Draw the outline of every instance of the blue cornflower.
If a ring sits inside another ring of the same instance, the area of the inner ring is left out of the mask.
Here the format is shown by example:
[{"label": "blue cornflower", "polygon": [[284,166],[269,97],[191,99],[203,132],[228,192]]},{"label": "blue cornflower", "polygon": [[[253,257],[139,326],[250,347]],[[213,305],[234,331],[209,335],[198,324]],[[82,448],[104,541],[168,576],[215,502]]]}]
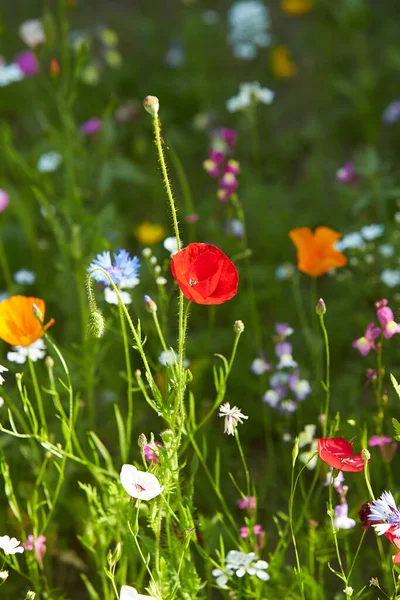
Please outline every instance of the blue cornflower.
[{"label": "blue cornflower", "polygon": [[[88,272],[92,271],[96,267],[101,267],[107,272],[115,284],[124,286],[125,283],[130,280],[137,280],[138,276],[138,271],[140,267],[139,259],[135,256],[132,259],[126,250],[120,249],[114,253],[114,264],[112,264],[111,256],[109,251],[104,251],[102,254],[98,254],[95,260],[93,260],[89,267]],[[110,286],[110,282],[107,276],[99,270],[95,270],[92,275],[92,276],[96,281],[104,283],[106,286]]]},{"label": "blue cornflower", "polygon": [[381,281],[386,285],[391,288],[395,287],[399,285],[400,285],[400,272],[399,270],[389,269],[385,269],[381,274]]},{"label": "blue cornflower", "polygon": [[380,224],[370,224],[372,225],[364,226],[361,230],[361,234],[365,240],[370,241],[371,241],[383,235],[384,231],[384,225]]},{"label": "blue cornflower", "polygon": [[391,102],[385,109],[382,115],[382,122],[386,125],[392,125],[400,120],[400,98],[397,98]]},{"label": "blue cornflower", "polygon": [[379,536],[380,535],[385,534],[390,528],[394,536],[399,537],[400,531],[400,510],[397,506],[391,493],[392,492],[385,491],[378,500],[375,500],[369,504],[370,510],[368,517],[369,520],[374,522],[372,525]]}]

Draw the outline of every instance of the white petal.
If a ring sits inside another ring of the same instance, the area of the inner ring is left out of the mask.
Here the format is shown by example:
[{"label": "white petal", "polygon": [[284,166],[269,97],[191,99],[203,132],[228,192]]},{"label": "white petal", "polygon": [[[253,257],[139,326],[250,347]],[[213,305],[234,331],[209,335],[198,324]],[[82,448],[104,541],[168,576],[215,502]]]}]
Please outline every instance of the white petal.
[{"label": "white petal", "polygon": [[264,581],[268,581],[270,579],[270,575],[264,571],[260,570],[259,572],[258,570],[256,574],[258,578]]},{"label": "white petal", "polygon": [[135,588],[128,586],[124,585],[121,589],[120,596],[120,600],[138,600],[138,594]]}]

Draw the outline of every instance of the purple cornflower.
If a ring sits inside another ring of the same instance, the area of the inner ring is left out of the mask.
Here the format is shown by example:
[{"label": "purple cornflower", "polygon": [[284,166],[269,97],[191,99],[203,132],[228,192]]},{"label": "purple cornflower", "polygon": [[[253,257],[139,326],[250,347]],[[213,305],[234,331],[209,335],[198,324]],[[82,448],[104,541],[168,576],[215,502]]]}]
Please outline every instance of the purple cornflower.
[{"label": "purple cornflower", "polygon": [[378,500],[369,503],[370,511],[367,519],[376,523],[371,523],[378,535],[384,535],[389,529],[394,528],[391,532],[395,537],[400,537],[400,508],[396,506],[393,496],[391,492],[385,491]]},{"label": "purple cornflower", "polygon": [[34,52],[29,50],[20,53],[15,57],[14,63],[19,67],[26,77],[31,77],[35,75],[38,71],[39,65],[38,61]]},{"label": "purple cornflower", "polygon": [[238,506],[241,510],[245,510],[247,509],[254,510],[255,506],[255,497],[253,496],[245,496],[245,497],[238,499],[236,502]]},{"label": "purple cornflower", "polygon": [[94,135],[99,132],[102,128],[103,124],[101,120],[96,117],[94,117],[83,123],[80,127],[80,131],[86,135]]},{"label": "purple cornflower", "polygon": [[[138,271],[140,267],[139,260],[135,255],[132,259],[126,250],[120,249],[114,254],[114,264],[112,264],[110,252],[105,250],[102,254],[98,254],[95,260],[93,260],[88,269],[88,273],[97,267],[100,267],[106,271],[116,285],[123,284],[126,280],[135,279],[138,277]],[[107,276],[99,270],[95,270],[92,275],[92,276],[96,281],[104,283],[106,286],[110,286],[110,282]]]},{"label": "purple cornflower", "polygon": [[46,538],[44,535],[39,535],[35,540],[34,535],[30,534],[25,542],[22,544],[25,550],[34,550],[36,559],[41,564],[46,553],[47,549],[46,544],[45,546]]},{"label": "purple cornflower", "polygon": [[364,336],[358,339],[353,342],[352,346],[358,350],[362,356],[366,356],[371,349],[376,350],[376,347],[374,341],[381,333],[380,328],[375,328],[374,324],[372,321],[367,328]]},{"label": "purple cornflower", "polygon": [[393,311],[387,306],[387,300],[385,299],[376,303],[377,311],[377,316],[380,323],[382,327],[384,338],[389,339],[397,333],[400,333],[400,325],[394,319]]},{"label": "purple cornflower", "polygon": [[336,181],[342,183],[346,183],[353,184],[359,181],[360,177],[355,171],[355,167],[353,162],[346,162],[336,173]]},{"label": "purple cornflower", "polygon": [[400,97],[394,100],[387,106],[382,115],[382,122],[386,125],[392,125],[400,120]]}]

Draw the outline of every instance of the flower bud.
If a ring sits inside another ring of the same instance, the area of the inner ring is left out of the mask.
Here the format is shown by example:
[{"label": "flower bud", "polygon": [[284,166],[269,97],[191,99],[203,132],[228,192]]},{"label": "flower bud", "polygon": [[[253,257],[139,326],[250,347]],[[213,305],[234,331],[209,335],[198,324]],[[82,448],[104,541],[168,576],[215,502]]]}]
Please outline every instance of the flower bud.
[{"label": "flower bud", "polygon": [[150,313],[156,313],[157,311],[157,304],[147,295],[145,295],[144,298],[145,303],[147,311]]},{"label": "flower bud", "polygon": [[236,334],[240,334],[244,331],[245,327],[243,321],[239,320],[236,320],[234,324],[234,330]]},{"label": "flower bud", "polygon": [[142,250],[142,254],[144,258],[149,258],[152,254],[152,249],[147,247]]},{"label": "flower bud", "polygon": [[299,442],[298,438],[295,438],[292,453],[292,467],[294,467],[297,458],[299,453]]},{"label": "flower bud", "polygon": [[1,570],[0,573],[0,580],[6,580],[8,578],[9,574],[10,573],[6,570]]},{"label": "flower bud", "polygon": [[44,362],[47,369],[53,369],[54,367],[54,359],[49,355],[47,355]]},{"label": "flower bud", "polygon": [[105,329],[105,321],[103,316],[100,311],[97,309],[91,312],[89,316],[88,325],[88,331],[91,336],[99,339],[103,336]]},{"label": "flower bud", "polygon": [[36,593],[32,591],[28,591],[26,595],[25,600],[34,600],[36,597]]},{"label": "flower bud", "polygon": [[157,97],[149,95],[144,99],[143,104],[143,105],[145,109],[149,114],[153,116],[157,116],[158,115],[159,107],[159,101]]},{"label": "flower bud", "polygon": [[152,265],[156,265],[157,263],[157,257],[155,256],[151,256],[150,260],[150,264]]},{"label": "flower bud", "polygon": [[141,377],[141,373],[140,369],[137,369],[136,368],[135,373],[136,378],[140,378]]},{"label": "flower bud", "polygon": [[323,316],[326,312],[326,306],[324,301],[321,297],[318,301],[315,309],[318,316]]},{"label": "flower bud", "polygon": [[144,448],[147,444],[147,439],[144,433],[139,434],[138,443],[140,449],[144,449]]},{"label": "flower bud", "polygon": [[34,316],[38,321],[42,322],[43,320],[43,315],[41,311],[38,306],[34,303],[32,305],[32,311]]},{"label": "flower bud", "polygon": [[371,457],[369,450],[364,448],[363,450],[362,448],[361,454],[364,461],[365,462],[366,462],[370,461]]},{"label": "flower bud", "polygon": [[56,78],[57,78],[59,74],[61,69],[58,60],[54,58],[53,57],[50,61],[50,73],[51,77]]}]

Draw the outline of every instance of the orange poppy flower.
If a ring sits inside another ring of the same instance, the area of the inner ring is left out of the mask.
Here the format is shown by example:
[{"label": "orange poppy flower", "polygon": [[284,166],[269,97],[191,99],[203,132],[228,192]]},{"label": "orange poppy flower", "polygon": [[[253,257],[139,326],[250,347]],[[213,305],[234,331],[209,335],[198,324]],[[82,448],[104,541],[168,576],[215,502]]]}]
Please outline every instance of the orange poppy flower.
[{"label": "orange poppy flower", "polygon": [[42,326],[38,319],[34,315],[34,305],[40,312],[44,321],[45,311],[45,303],[42,299],[17,295],[0,302],[0,338],[14,346],[20,346],[27,347],[43,336],[44,330],[46,330],[55,322],[52,318],[46,325]]},{"label": "orange poppy flower", "polygon": [[340,252],[334,248],[334,245],[343,235],[327,227],[322,226],[317,228],[314,233],[308,227],[303,227],[294,229],[289,232],[289,236],[297,249],[297,265],[299,270],[313,277],[318,277],[332,269],[341,267],[347,264],[347,258]]}]

